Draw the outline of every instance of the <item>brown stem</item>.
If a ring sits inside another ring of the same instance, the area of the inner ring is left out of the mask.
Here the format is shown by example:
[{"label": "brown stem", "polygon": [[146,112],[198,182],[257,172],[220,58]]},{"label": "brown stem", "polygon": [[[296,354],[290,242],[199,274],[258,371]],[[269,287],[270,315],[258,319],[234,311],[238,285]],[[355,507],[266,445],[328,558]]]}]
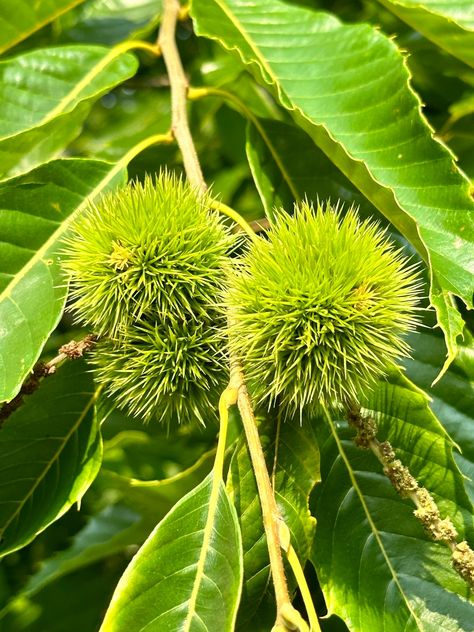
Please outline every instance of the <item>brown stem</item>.
[{"label": "brown stem", "polygon": [[160,48],[167,70],[170,81],[171,91],[172,123],[172,132],[181,150],[185,170],[190,183],[202,191],[206,191],[206,186],[188,124],[186,105],[188,82],[185,75],[175,40],[175,33],[176,25],[181,9],[178,0],[165,0],[162,22],[157,43]]},{"label": "brown stem", "polygon": [[[305,630],[305,624],[298,612],[292,606],[287,587],[279,538],[279,514],[269,477],[250,399],[246,387],[241,367],[235,358],[231,358],[231,370],[229,387],[237,389],[237,403],[242,420],[258,488],[269,554],[272,577],[274,583],[277,606],[277,615],[274,629],[283,632],[290,630]],[[178,0],[165,0],[163,17],[158,39],[158,43],[167,68],[171,88],[172,110],[172,130],[180,148],[188,181],[201,191],[206,191],[206,186],[189,127],[187,117],[186,103],[188,86],[175,41],[175,30],[180,8]]]},{"label": "brown stem", "polygon": [[245,383],[243,374],[238,362],[233,361],[233,370],[234,380],[238,387],[238,396],[237,403],[246,437],[256,481],[262,510],[263,523],[266,535],[277,607],[277,625],[285,625],[285,620],[281,614],[285,606],[290,602],[281,552],[279,529],[280,514],[276,503],[261,444],[254,414],[250,399]]},{"label": "brown stem", "polygon": [[66,359],[76,359],[80,357],[93,346],[97,338],[94,334],[89,334],[78,342],[73,340],[61,347],[57,356],[47,363],[39,362],[35,364],[31,374],[22,385],[18,395],[9,402],[3,404],[0,408],[0,428],[5,420],[23,404],[24,396],[31,394],[38,388],[42,379],[55,373],[57,367]]},{"label": "brown stem", "polygon": [[457,542],[458,534],[450,518],[442,518],[439,508],[428,490],[420,486],[407,467],[398,459],[392,446],[388,441],[380,442],[377,437],[377,425],[371,417],[362,415],[359,405],[353,402],[347,408],[347,420],[357,431],[354,441],[358,446],[364,449],[370,449],[382,465],[384,473],[389,479],[397,493],[403,498],[409,498],[416,507],[414,514],[421,523],[432,540],[442,542],[451,550],[454,569],[474,589],[474,552],[465,541]]}]

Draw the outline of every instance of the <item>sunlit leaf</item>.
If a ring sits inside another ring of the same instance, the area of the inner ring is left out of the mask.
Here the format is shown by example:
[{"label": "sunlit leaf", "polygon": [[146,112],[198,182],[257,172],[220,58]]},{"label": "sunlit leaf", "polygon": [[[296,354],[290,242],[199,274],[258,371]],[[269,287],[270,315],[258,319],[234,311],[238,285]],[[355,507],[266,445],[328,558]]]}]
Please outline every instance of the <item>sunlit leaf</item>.
[{"label": "sunlit leaf", "polygon": [[102,632],[137,632],[146,628],[152,631],[178,630],[187,631],[193,630],[229,632],[233,630],[240,596],[242,573],[241,539],[236,515],[223,484],[219,483],[219,492],[215,506],[210,502],[213,483],[212,472],[201,484],[183,498],[157,526],[130,564],[118,585],[101,629]]},{"label": "sunlit leaf", "polygon": [[134,74],[137,68],[137,61],[134,56],[119,49],[109,49],[96,46],[65,46],[61,47],[38,49],[0,62],[0,175],[15,175],[26,171],[39,164],[57,156],[79,132],[82,123],[94,101],[117,85]]},{"label": "sunlit leaf", "polygon": [[372,27],[362,24],[346,25],[330,14],[317,12],[272,0],[249,4],[246,0],[193,0],[192,11],[198,34],[215,39],[228,49],[236,52],[252,68],[257,78],[272,87],[282,105],[288,109],[295,120],[334,163],[418,250],[430,267],[437,299],[433,301],[446,338],[450,362],[454,357],[462,331],[460,323],[453,315],[455,309],[450,294],[455,294],[472,306],[474,283],[471,252],[474,229],[469,183],[458,170],[450,153],[435,139],[420,110],[420,101],[409,85],[409,75],[404,59],[394,42]]},{"label": "sunlit leaf", "polygon": [[65,281],[61,273],[58,256],[61,240],[74,215],[84,207],[88,199],[93,198],[108,188],[124,181],[126,163],[111,164],[92,160],[57,160],[40,167],[29,173],[0,184],[0,275],[0,401],[8,401],[15,396],[37,360],[46,340],[59,321],[64,304],[66,292]]}]

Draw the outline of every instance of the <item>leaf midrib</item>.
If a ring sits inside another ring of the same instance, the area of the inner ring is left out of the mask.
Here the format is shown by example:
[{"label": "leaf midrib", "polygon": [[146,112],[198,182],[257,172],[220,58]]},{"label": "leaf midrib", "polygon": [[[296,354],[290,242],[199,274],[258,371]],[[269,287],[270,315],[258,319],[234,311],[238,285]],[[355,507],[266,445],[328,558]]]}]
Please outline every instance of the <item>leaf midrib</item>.
[{"label": "leaf midrib", "polygon": [[[82,78],[60,101],[57,105],[44,116],[41,120],[29,127],[0,137],[0,143],[34,131],[46,125],[61,115],[66,113],[67,109],[88,85],[111,63],[118,57],[131,49],[136,48],[139,43],[134,41],[126,41],[110,49]],[[88,48],[108,50],[103,47],[96,45]],[[79,99],[75,107],[79,105],[81,101],[85,101],[87,99]],[[102,90],[98,89],[97,94]],[[93,94],[91,96],[87,98],[93,98]]]},{"label": "leaf midrib", "polygon": [[188,608],[188,612],[184,623],[183,632],[190,632],[192,622],[195,615],[199,617],[196,607],[199,590],[203,579],[206,575],[205,571],[205,567],[210,547],[211,538],[214,528],[215,519],[221,484],[221,479],[216,477],[216,471],[211,472],[211,491],[209,499],[209,511],[204,530],[202,544],[196,568],[196,576],[194,581]]},{"label": "leaf midrib", "polygon": [[95,402],[101,389],[97,389],[91,396],[82,412],[79,416],[76,422],[71,428],[69,432],[64,436],[61,444],[55,452],[45,468],[28,493],[18,505],[16,511],[13,512],[9,520],[7,520],[3,527],[0,528],[0,537],[4,534],[12,522],[21,512],[26,503],[31,497],[53,465],[57,460],[72,436],[76,431]]},{"label": "leaf midrib", "polygon": [[[245,65],[256,64],[266,84],[275,86],[280,102],[287,111],[295,112],[310,125],[312,129],[322,129],[332,143],[353,163],[363,165],[371,181],[391,196],[394,205],[399,213],[404,217],[408,218],[413,225],[412,231],[409,236],[410,240],[417,244],[420,255],[427,262],[429,257],[426,246],[421,236],[418,225],[410,213],[401,205],[393,188],[377,179],[363,158],[357,158],[347,149],[345,145],[335,138],[324,123],[317,123],[304,111],[289,98],[284,89],[279,78],[268,64],[248,32],[243,26],[237,16],[219,0],[212,0],[220,8],[240,34],[253,53],[256,58],[246,61],[244,53],[235,46],[228,46],[222,37],[210,36],[222,44],[226,49],[235,51],[240,57]],[[418,100],[418,111],[422,117],[420,103]],[[314,143],[324,152],[324,150],[319,143]],[[407,231],[402,231],[407,237]],[[413,93],[408,83],[409,90]],[[311,135],[309,137],[315,142]]]}]

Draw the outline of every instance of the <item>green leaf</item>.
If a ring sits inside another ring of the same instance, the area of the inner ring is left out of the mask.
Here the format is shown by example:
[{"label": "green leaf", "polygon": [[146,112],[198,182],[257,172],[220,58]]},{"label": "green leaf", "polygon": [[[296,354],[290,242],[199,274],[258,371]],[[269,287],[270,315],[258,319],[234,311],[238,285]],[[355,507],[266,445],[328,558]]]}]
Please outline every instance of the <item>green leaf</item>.
[{"label": "green leaf", "polygon": [[416,384],[425,389],[432,399],[431,407],[460,449],[454,451],[454,458],[465,477],[465,484],[470,495],[471,502],[474,503],[474,435],[473,431],[474,391],[474,347],[471,335],[465,330],[465,341],[460,347],[460,353],[442,379],[432,386],[443,357],[444,350],[442,337],[433,331],[424,331],[411,336],[409,341],[413,349],[413,359],[406,361],[405,365],[408,375]]},{"label": "green leaf", "polygon": [[24,39],[56,18],[84,1],[85,0],[43,0],[40,2],[32,2],[29,0],[2,0],[0,7],[0,54]]},{"label": "green leaf", "polygon": [[169,511],[180,498],[200,484],[211,468],[215,455],[215,449],[201,455],[193,465],[173,476],[159,480],[141,480],[120,475],[105,468],[102,468],[93,487],[102,491],[106,494],[112,490],[116,492],[121,503],[145,516],[154,518],[153,524]]},{"label": "green leaf", "polygon": [[[205,62],[199,67],[203,82],[209,86],[219,88],[238,95],[239,99],[257,116],[264,118],[281,118],[282,112],[266,89],[256,83],[244,64],[236,62],[235,58],[229,56],[225,51],[217,50],[211,65]],[[231,105],[228,100],[222,102]]]},{"label": "green leaf", "polygon": [[66,38],[74,41],[92,43],[113,45],[128,39],[142,38],[156,27],[162,12],[162,2],[158,0],[107,0],[93,0],[84,4],[79,11],[77,22],[66,34]]},{"label": "green leaf", "polygon": [[[438,320],[445,336],[445,342],[447,349],[447,355],[443,363],[438,364],[438,374],[434,381],[439,380],[443,376],[453,360],[454,360],[459,350],[459,338],[463,338],[464,321],[461,315],[457,309],[453,295],[442,288],[436,277],[432,277],[430,294],[431,304],[436,310]],[[443,367],[439,372],[439,366]]]},{"label": "green leaf", "polygon": [[[214,460],[215,449],[202,456],[191,466],[175,475],[162,480],[144,481],[115,475],[103,467],[108,455],[110,460],[118,447],[128,448],[131,440],[145,433],[127,431],[120,433],[115,439],[104,444],[104,457],[102,467],[90,490],[97,495],[102,489],[107,498],[118,492],[121,504],[108,505],[96,515],[91,517],[85,527],[75,535],[69,548],[59,552],[45,562],[39,570],[29,580],[18,596],[9,604],[8,609],[14,609],[19,600],[36,593],[52,582],[84,567],[120,552],[129,546],[142,545],[156,524],[173,506],[181,497],[199,485],[211,468]],[[175,445],[155,437],[156,450],[168,444],[168,449],[173,450]],[[141,468],[152,467],[144,452]],[[150,445],[142,441],[137,441],[135,445],[144,445],[151,449]],[[176,448],[182,452],[185,447],[181,441]],[[160,467],[166,466],[166,460],[161,457],[165,462]]]},{"label": "green leaf", "polygon": [[17,600],[37,593],[47,585],[71,573],[124,550],[127,546],[140,544],[145,540],[153,525],[149,525],[147,521],[140,520],[140,515],[125,507],[118,505],[110,505],[98,514],[90,519],[84,528],[74,536],[70,547],[44,562],[39,571],[32,576],[22,590]]},{"label": "green leaf", "polygon": [[[318,420],[323,482],[314,495],[314,510],[318,522],[312,559],[317,570],[329,612],[337,614],[346,622],[350,630],[365,632],[434,631],[463,632],[471,628],[474,612],[474,605],[468,601],[469,588],[452,568],[449,549],[442,544],[429,541],[420,524],[413,515],[414,506],[407,500],[400,499],[381,470],[380,464],[372,454],[356,448],[351,440],[353,433],[342,420],[338,423],[339,449],[322,420]],[[444,517],[451,517],[461,538],[472,540],[474,535],[472,507],[464,489],[462,477],[454,462],[451,451],[452,444],[442,427],[429,409],[426,397],[398,372],[393,372],[386,382],[381,383],[364,405],[378,423],[380,440],[388,438],[396,450],[397,455],[409,468],[418,481],[432,493]],[[355,477],[356,485],[350,481],[349,472]]]},{"label": "green leaf", "polygon": [[215,506],[210,504],[213,485],[212,472],[199,486],[184,497],[157,526],[130,564],[118,585],[101,629],[102,632],[121,631],[133,632],[145,629],[158,632],[188,631],[192,630],[225,632],[233,630],[241,591],[242,569],[241,538],[234,509],[223,484],[219,480],[219,492]]},{"label": "green leaf", "polygon": [[[156,483],[160,479],[165,480],[181,474],[190,467],[194,467],[208,447],[208,441],[194,434],[176,434],[172,437],[166,434],[166,427],[159,427],[159,430],[163,429],[163,435],[151,435],[141,430],[133,430],[123,431],[104,443],[104,452],[103,465],[109,470],[113,471],[122,476]],[[212,462],[213,449],[207,453],[209,458],[205,460]],[[207,469],[198,482],[207,474]]]},{"label": "green leaf", "polygon": [[416,30],[457,58],[474,67],[474,12],[472,4],[469,0],[460,1],[444,0],[379,0],[383,5]]},{"label": "green leaf", "polygon": [[120,88],[113,93],[116,100],[113,109],[108,108],[100,101],[95,104],[80,136],[74,142],[71,149],[75,153],[82,155],[92,155],[96,158],[111,161],[119,160],[126,152],[139,142],[154,134],[166,133],[170,128],[170,107],[169,94],[160,92],[155,89],[139,89],[132,100],[124,89]]},{"label": "green leaf", "polygon": [[474,93],[470,92],[467,96],[456,102],[452,104],[449,108],[450,116],[449,123],[450,125],[464,117],[474,113]]},{"label": "green leaf", "polygon": [[0,557],[24,546],[49,525],[67,511],[75,502],[79,502],[98,472],[101,460],[102,448],[98,422],[94,414],[95,393],[91,376],[84,368],[83,362],[78,360],[67,364],[54,375],[45,379],[38,391],[26,398],[24,404],[6,420],[0,432],[0,468],[3,474],[0,489]]},{"label": "green leaf", "polygon": [[254,125],[248,124],[246,150],[253,177],[268,217],[272,217],[274,208],[283,208],[291,212],[294,202],[307,198],[314,201],[327,199],[344,201],[347,205],[357,204],[363,215],[377,214],[377,210],[357,191],[349,180],[334,166],[306,133],[299,127],[278,121],[266,120],[259,120],[260,132]]},{"label": "green leaf", "polygon": [[61,47],[40,49],[0,62],[0,156],[1,162],[0,175],[16,175],[58,155],[78,133],[92,103],[105,93],[134,74],[137,68],[137,61],[134,56],[123,52],[123,46],[111,50],[97,46],[65,46]]},{"label": "green leaf", "polygon": [[[182,496],[191,491],[200,484],[211,468],[214,460],[215,450],[206,453],[190,466],[177,474],[161,480],[146,481],[119,476],[104,468],[107,458],[118,464],[116,451],[121,448],[125,450],[132,445],[145,447],[140,469],[152,468],[147,451],[151,450],[151,444],[142,440],[138,441],[138,436],[146,436],[144,432],[129,431],[118,434],[113,440],[104,443],[104,455],[101,469],[91,488],[92,495],[100,499],[98,503],[106,504],[113,493],[115,502],[119,499],[120,504],[106,505],[104,509],[90,519],[86,526],[74,536],[71,546],[45,562],[38,572],[33,575],[20,593],[19,598],[36,593],[49,583],[63,576],[121,551],[131,545],[141,545],[156,525]],[[160,437],[154,437],[156,454],[149,454],[156,459],[158,454],[163,463],[156,468],[166,467],[166,459],[163,455],[163,448],[173,451],[176,446]],[[128,453],[126,463],[133,466],[138,460],[138,454],[132,460]],[[178,443],[175,450],[186,451],[183,443]],[[130,444],[134,438],[136,443]]]},{"label": "green leaf", "polygon": [[35,595],[14,601],[5,619],[0,622],[2,632],[71,632],[97,631],[107,605],[107,601],[119,577],[125,562],[124,558],[119,558],[79,570],[52,583]]},{"label": "green leaf", "polygon": [[[315,522],[308,509],[308,497],[315,484],[319,481],[319,452],[311,424],[300,425],[299,421],[278,422],[270,416],[259,425],[259,432],[269,471],[274,474],[276,498],[281,514],[291,533],[291,542],[303,566],[310,554],[314,534]],[[244,581],[241,604],[236,629],[257,631],[257,621],[260,630],[269,630],[275,618],[275,606],[270,576],[268,552],[263,526],[259,497],[246,443],[242,441],[233,455],[227,485],[238,514],[242,535],[244,558]],[[291,579],[291,570],[288,575]]]},{"label": "green leaf", "polygon": [[345,25],[332,15],[288,5],[275,0],[265,0],[251,6],[244,0],[193,0],[192,7],[197,33],[217,40],[229,50],[235,50],[252,69],[260,80],[271,86],[282,104],[329,158],[417,249],[430,266],[436,293],[442,292],[443,304],[433,301],[452,356],[462,333],[459,322],[452,316],[456,308],[448,300],[450,293],[460,296],[468,306],[472,306],[474,281],[471,256],[474,221],[469,213],[473,208],[468,182],[458,170],[451,155],[442,144],[436,141],[420,110],[420,101],[409,85],[409,75],[404,58],[393,41],[366,24]]},{"label": "green leaf", "polygon": [[474,525],[473,507],[465,491],[463,478],[453,458],[453,442],[446,430],[431,410],[429,404],[430,399],[421,389],[416,386],[397,369],[390,373],[385,383],[375,390],[363,405],[375,413],[375,417],[380,428],[380,436],[389,440],[397,450],[397,454],[404,463],[408,465],[414,476],[434,494],[441,509],[450,515],[461,533],[468,532],[472,537]]},{"label": "green leaf", "polygon": [[59,321],[65,301],[66,291],[59,263],[61,240],[76,213],[80,212],[87,202],[109,187],[124,181],[124,168],[131,156],[126,155],[126,159],[114,164],[91,160],[57,160],[42,166],[29,173],[0,184],[0,278],[0,401],[9,401],[15,396],[37,360],[48,337]]}]

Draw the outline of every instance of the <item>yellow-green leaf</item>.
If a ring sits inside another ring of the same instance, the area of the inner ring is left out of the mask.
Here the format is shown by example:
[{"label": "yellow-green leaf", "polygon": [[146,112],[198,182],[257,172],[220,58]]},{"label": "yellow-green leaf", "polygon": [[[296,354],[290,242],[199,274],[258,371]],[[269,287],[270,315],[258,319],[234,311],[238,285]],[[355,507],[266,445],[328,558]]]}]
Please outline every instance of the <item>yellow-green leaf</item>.
[{"label": "yellow-green leaf", "polygon": [[231,632],[234,627],[240,596],[242,576],[242,544],[235,510],[220,480],[216,505],[210,504],[214,473],[210,473],[202,483],[178,502],[170,512],[157,526],[133,560],[120,580],[100,632],[137,632],[146,629],[152,632],[178,631],[187,632]]},{"label": "yellow-green leaf", "polygon": [[56,18],[83,2],[85,0],[42,0],[39,2],[33,2],[30,0],[2,0],[0,7],[0,54],[29,36]]},{"label": "yellow-green leaf", "polygon": [[454,303],[447,300],[450,295],[458,295],[468,306],[472,306],[474,287],[474,267],[471,253],[474,243],[474,205],[470,197],[469,182],[458,169],[450,152],[436,139],[421,112],[420,101],[410,86],[410,77],[404,58],[394,42],[379,31],[366,24],[346,25],[330,14],[312,11],[275,0],[262,0],[250,3],[246,0],[193,0],[192,11],[198,34],[213,38],[228,49],[236,52],[262,82],[271,86],[281,103],[331,160],[417,249],[431,270],[434,292],[442,291],[444,298],[442,306],[433,298],[439,322],[446,337],[452,358],[462,331]]},{"label": "yellow-green leaf", "polygon": [[408,24],[451,54],[474,68],[474,3],[470,0],[379,0],[383,5]]}]

